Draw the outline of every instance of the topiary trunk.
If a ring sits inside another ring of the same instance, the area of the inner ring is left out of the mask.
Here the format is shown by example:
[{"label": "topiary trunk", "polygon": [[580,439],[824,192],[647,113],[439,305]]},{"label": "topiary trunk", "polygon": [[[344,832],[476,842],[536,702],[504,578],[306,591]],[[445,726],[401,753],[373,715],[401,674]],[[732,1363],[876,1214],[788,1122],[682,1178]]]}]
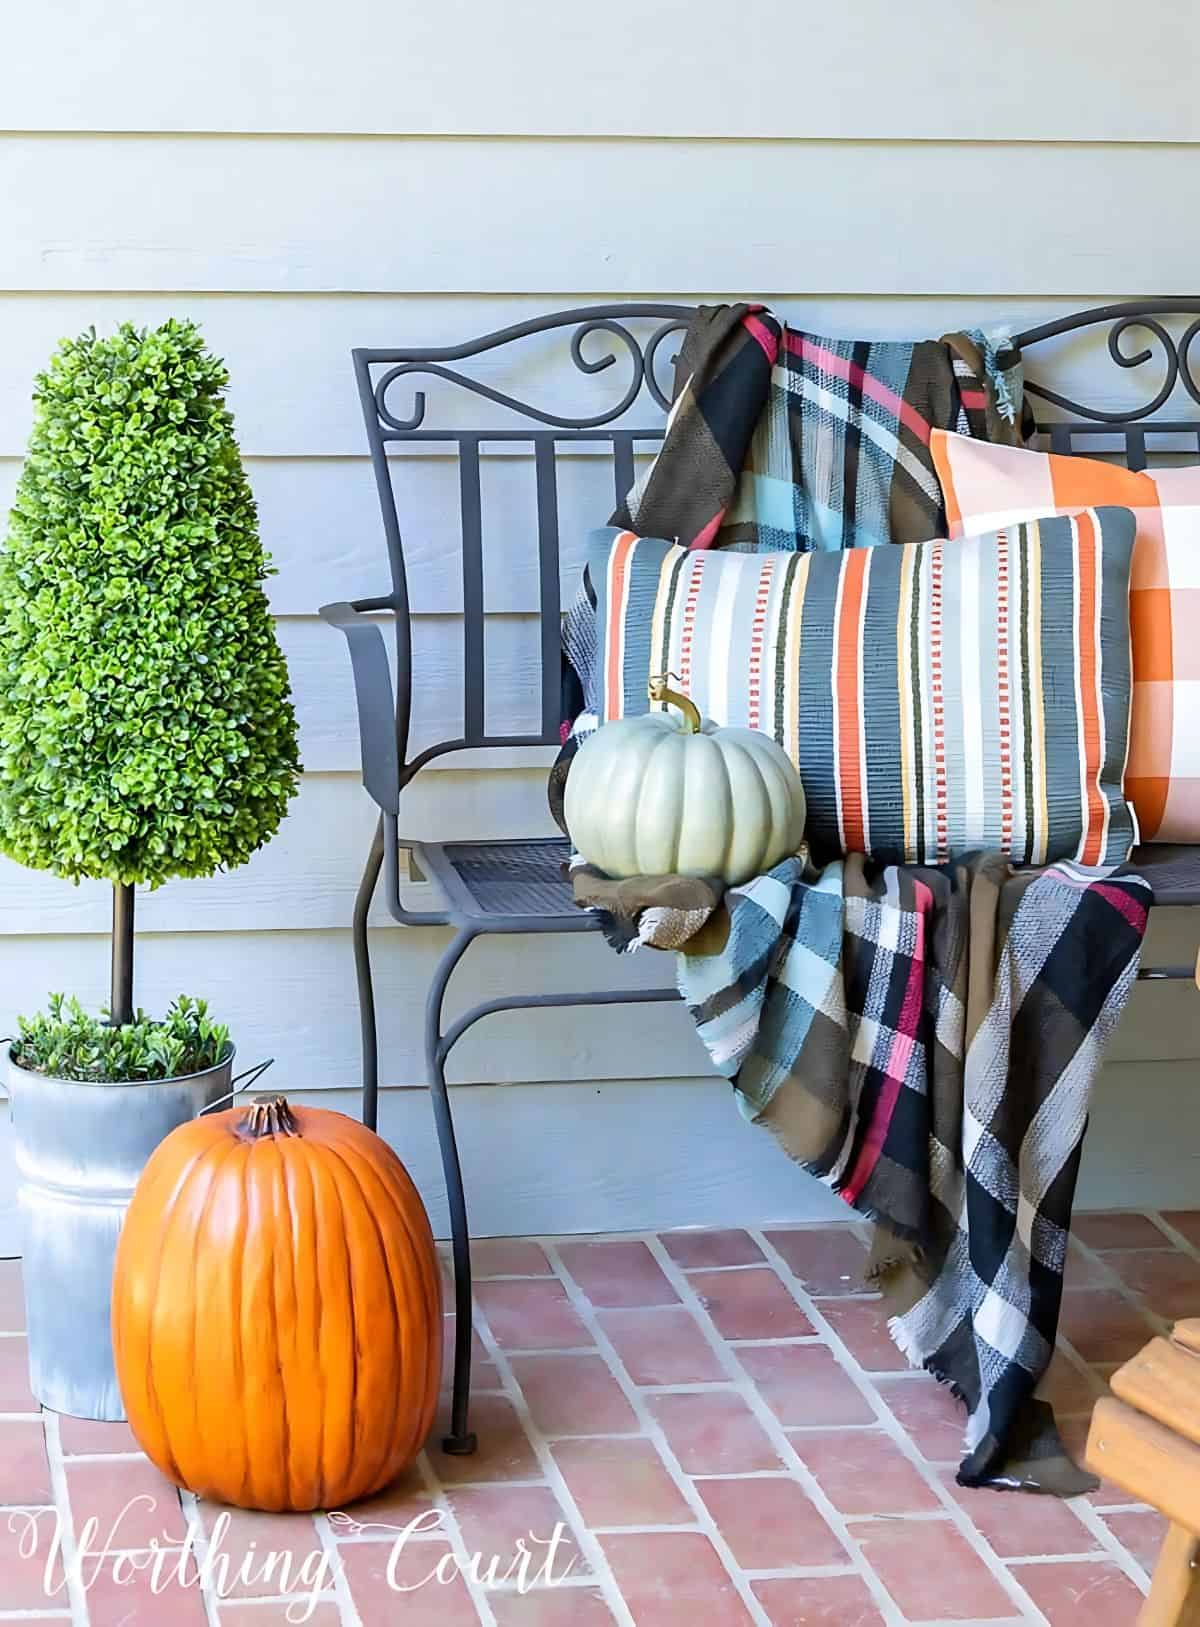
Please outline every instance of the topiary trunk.
[{"label": "topiary trunk", "polygon": [[113,889],[113,909],[110,1020],[115,1027],[132,1022],[134,1017],[133,986],[134,914],[134,888],[132,884],[116,884]]}]

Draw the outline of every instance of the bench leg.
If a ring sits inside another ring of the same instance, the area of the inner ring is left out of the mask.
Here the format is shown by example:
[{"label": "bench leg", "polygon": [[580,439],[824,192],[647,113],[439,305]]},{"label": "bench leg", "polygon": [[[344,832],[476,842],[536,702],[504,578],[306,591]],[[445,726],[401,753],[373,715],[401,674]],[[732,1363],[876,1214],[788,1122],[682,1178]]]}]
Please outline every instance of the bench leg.
[{"label": "bench leg", "polygon": [[449,977],[474,935],[461,931],[439,964],[427,998],[425,1039],[426,1057],[437,1133],[444,1172],[451,1228],[454,1275],[455,1309],[455,1344],[450,1433],[443,1441],[443,1450],[452,1455],[468,1455],[476,1451],[477,1439],[468,1426],[472,1346],[472,1278],[469,1231],[461,1167],[447,1085],[441,1033],[442,1006]]},{"label": "bench leg", "polygon": [[384,849],[383,822],[380,818],[357,892],[353,918],[353,941],[360,1020],[362,1079],[362,1123],[373,1131],[377,1129],[378,1107],[378,1035],[368,936],[368,916],[383,860]]},{"label": "bench leg", "polygon": [[[456,1334],[450,1434],[442,1441],[446,1452],[464,1455],[476,1450],[476,1437],[468,1429],[471,1354],[472,1286],[468,1228],[460,1164],[440,1047],[441,1009],[448,977],[471,939],[457,939],[439,967],[429,994],[426,1019],[426,1055],[437,1131],[445,1177],[452,1232],[455,1288]],[[379,1066],[377,1021],[368,939],[368,916],[384,857],[383,824],[380,820],[357,893],[353,921],[353,940],[360,1014],[362,1071],[362,1123],[377,1131]]]},{"label": "bench leg", "polygon": [[1151,1590],[1139,1619],[1138,1627],[1200,1627],[1200,1539],[1179,1525],[1173,1524],[1169,1527],[1153,1576]]}]

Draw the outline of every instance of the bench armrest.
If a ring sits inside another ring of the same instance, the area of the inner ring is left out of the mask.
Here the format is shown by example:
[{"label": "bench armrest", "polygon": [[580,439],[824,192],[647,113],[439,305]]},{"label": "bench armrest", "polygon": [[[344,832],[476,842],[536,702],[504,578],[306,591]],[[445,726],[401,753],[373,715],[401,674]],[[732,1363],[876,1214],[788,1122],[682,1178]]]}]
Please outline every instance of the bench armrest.
[{"label": "bench armrest", "polygon": [[362,778],[365,787],[384,814],[399,815],[400,766],[397,748],[394,694],[383,631],[367,612],[380,608],[379,600],[338,601],[320,607],[320,618],[346,636],[351,660],[359,729]]}]

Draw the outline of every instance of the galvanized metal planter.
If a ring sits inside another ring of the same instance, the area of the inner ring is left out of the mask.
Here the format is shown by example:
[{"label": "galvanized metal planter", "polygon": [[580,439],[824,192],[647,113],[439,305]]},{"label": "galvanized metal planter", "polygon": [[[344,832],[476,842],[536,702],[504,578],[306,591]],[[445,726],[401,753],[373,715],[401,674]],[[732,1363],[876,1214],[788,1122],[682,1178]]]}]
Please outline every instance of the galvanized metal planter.
[{"label": "galvanized metal planter", "polygon": [[56,1412],[99,1420],[122,1420],[125,1416],[114,1369],[109,1310],[115,1251],[123,1216],[147,1159],[167,1134],[231,1093],[232,1046],[223,1061],[202,1073],[147,1083],[99,1085],[60,1079],[22,1069],[8,1056],[7,1079],[14,1129],[32,1390],[40,1402]]}]

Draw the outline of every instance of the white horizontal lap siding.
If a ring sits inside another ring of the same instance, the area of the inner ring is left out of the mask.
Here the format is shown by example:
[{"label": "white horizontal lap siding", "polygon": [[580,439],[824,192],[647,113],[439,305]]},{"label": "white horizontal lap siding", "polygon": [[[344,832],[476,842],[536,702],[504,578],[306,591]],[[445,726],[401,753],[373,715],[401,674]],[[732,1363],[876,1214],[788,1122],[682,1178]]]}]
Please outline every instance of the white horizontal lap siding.
[{"label": "white horizontal lap siding", "polygon": [[56,0],[14,10],[5,33],[11,71],[1,117],[16,129],[138,130],[323,131],[520,135],[777,136],[1058,140],[1197,139],[1200,127],[1194,95],[1198,53],[1186,0],[1147,0],[1133,12],[1123,0],[1095,0],[1087,9],[1020,2],[1004,10],[971,5],[949,13],[941,0],[862,0],[833,10],[819,0],[743,0],[734,13],[674,0],[613,0],[598,8],[522,0],[495,7],[474,1],[345,0],[333,11],[318,0],[206,0],[202,28],[179,0],[123,0],[119,29],[105,0]]},{"label": "white horizontal lap siding", "polygon": [[[854,293],[1016,295],[1071,289],[1099,295],[1136,288],[1165,293],[1190,285],[1200,256],[1200,213],[1182,206],[1194,187],[1196,152],[1188,146],[942,142],[460,139],[13,135],[0,138],[4,182],[0,221],[0,288],[214,291],[570,292],[593,285],[632,295],[649,289],[786,288]],[[1120,226],[1121,199],[1136,200],[1136,230]]]}]

